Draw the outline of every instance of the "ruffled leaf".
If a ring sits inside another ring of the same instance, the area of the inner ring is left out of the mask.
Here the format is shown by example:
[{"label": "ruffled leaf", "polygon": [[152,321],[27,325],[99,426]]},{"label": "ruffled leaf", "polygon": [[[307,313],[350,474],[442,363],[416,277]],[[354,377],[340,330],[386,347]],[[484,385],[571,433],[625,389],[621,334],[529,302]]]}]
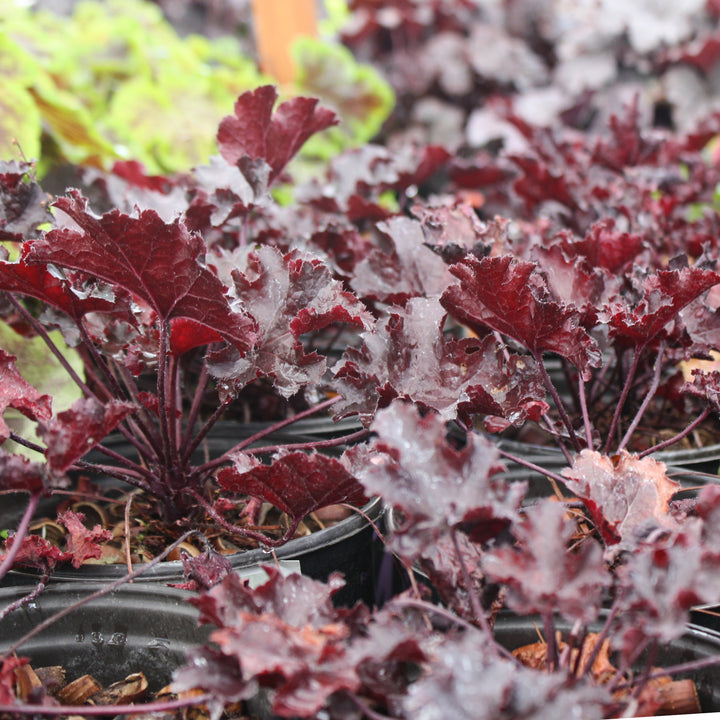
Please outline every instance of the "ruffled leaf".
[{"label": "ruffled leaf", "polygon": [[478,259],[470,255],[449,269],[461,282],[448,288],[441,297],[441,302],[450,314],[478,333],[484,334],[488,328],[499,332],[522,344],[537,358],[544,352],[553,352],[573,363],[584,376],[589,377],[590,368],[600,364],[600,353],[596,343],[580,325],[581,315],[576,307],[559,303],[551,295],[534,263],[516,261],[510,256]]},{"label": "ruffled leaf", "polygon": [[221,155],[229,163],[234,165],[244,158],[265,161],[271,169],[267,184],[272,183],[311,135],[340,122],[335,113],[329,109],[318,107],[318,100],[314,98],[296,97],[282,103],[273,111],[278,95],[275,87],[267,85],[239,95],[234,107],[235,116],[226,116],[220,123],[217,136]]},{"label": "ruffled leaf", "polygon": [[15,364],[16,358],[0,348],[0,443],[8,439],[10,435],[10,429],[2,418],[2,414],[8,407],[12,407],[31,420],[40,421],[48,420],[52,414],[52,397],[40,393],[22,377]]},{"label": "ruffled leaf", "polygon": [[562,471],[567,488],[583,500],[605,543],[611,545],[619,542],[630,543],[645,528],[656,526],[674,527],[675,523],[669,513],[669,501],[681,486],[668,478],[664,464],[651,457],[640,458],[623,450],[619,455],[611,457],[592,450],[585,449],[576,456],[571,467]]},{"label": "ruffled leaf", "polygon": [[75,191],[70,197],[60,198],[54,204],[72,219],[76,225],[50,231],[44,239],[33,242],[26,261],[50,264],[82,271],[114,286],[120,286],[148,305],[164,321],[174,318],[187,318],[215,331],[243,353],[255,343],[254,324],[250,318],[231,309],[224,284],[204,265],[204,245],[200,236],[189,232],[179,220],[166,224],[154,210],[145,210],[136,218],[114,210],[97,219],[86,210],[86,201]]},{"label": "ruffled leaf", "polygon": [[47,445],[46,457],[51,468],[57,472],[64,472],[75,462],[95,446],[134,410],[135,406],[131,403],[113,400],[103,403],[93,398],[77,400],[69,410],[60,413],[47,422],[40,425],[38,432]]}]

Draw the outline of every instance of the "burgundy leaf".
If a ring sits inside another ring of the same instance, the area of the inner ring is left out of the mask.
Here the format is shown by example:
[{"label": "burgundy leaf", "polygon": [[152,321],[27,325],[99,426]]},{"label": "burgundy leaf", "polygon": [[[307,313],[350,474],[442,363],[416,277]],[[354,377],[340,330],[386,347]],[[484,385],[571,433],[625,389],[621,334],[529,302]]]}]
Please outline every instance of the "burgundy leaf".
[{"label": "burgundy leaf", "polygon": [[170,352],[174,355],[179,356],[197,347],[204,346],[216,342],[222,341],[222,336],[214,329],[189,318],[176,318],[171,321]]},{"label": "burgundy leaf", "polygon": [[364,501],[363,488],[339,460],[318,453],[308,454],[301,451],[280,451],[269,465],[250,461],[244,456],[238,456],[234,467],[224,468],[218,473],[218,481],[222,488],[231,492],[246,494],[267,501],[288,514],[294,522],[299,522],[306,515],[322,507],[345,502],[358,504]]},{"label": "burgundy leaf", "polygon": [[[53,569],[57,563],[65,560],[69,557],[55,545],[46,539],[37,535],[25,535],[21,541],[20,549],[15,558],[14,565],[32,567],[44,571]],[[15,536],[10,536],[6,542],[6,555],[16,540]],[[0,562],[4,559],[5,554],[0,557]]]},{"label": "burgundy leaf", "polygon": [[52,400],[50,396],[41,394],[22,377],[15,364],[16,358],[0,348],[0,442],[5,441],[10,435],[10,429],[4,421],[2,415],[8,407],[12,407],[31,420],[40,421],[48,420],[52,414],[51,406]]},{"label": "burgundy leaf", "polygon": [[688,613],[692,607],[703,603],[716,604],[720,598],[720,564],[717,556],[709,557],[693,534],[671,533],[663,536],[655,536],[652,542],[642,543],[629,554],[617,572],[620,588],[617,638],[626,656],[633,657],[633,650],[648,640],[672,641],[687,631]]},{"label": "burgundy leaf", "polygon": [[25,241],[37,235],[39,225],[52,221],[53,217],[49,210],[49,197],[34,180],[28,180],[28,176],[32,169],[28,163],[8,162],[0,162],[0,240]]},{"label": "burgundy leaf", "polygon": [[506,600],[509,607],[519,613],[538,613],[545,616],[558,613],[568,620],[588,622],[594,620],[601,605],[603,591],[610,583],[610,575],[606,569],[601,546],[591,538],[581,542],[573,551],[569,549],[577,524],[567,517],[564,505],[553,500],[544,500],[527,509],[523,520],[512,525],[516,543],[511,546],[502,546],[489,550],[481,562],[483,571],[488,579],[503,584],[507,591]]},{"label": "burgundy leaf", "polygon": [[553,296],[566,305],[573,305],[583,312],[580,323],[590,330],[596,323],[596,308],[602,308],[608,299],[615,299],[617,284],[610,275],[590,266],[583,258],[569,257],[559,243],[533,248],[533,255],[546,278],[548,286]]},{"label": "burgundy leaf", "polygon": [[575,679],[571,684],[565,672],[540,672],[502,657],[489,646],[487,637],[478,631],[466,631],[461,634],[448,633],[440,637],[434,635],[421,646],[427,652],[429,659],[420,678],[410,686],[400,699],[404,718],[470,718],[474,720],[495,720],[499,718],[569,718],[575,714],[579,717],[595,720],[605,717],[604,711],[614,706],[611,691],[592,682]]},{"label": "burgundy leaf", "polygon": [[332,597],[345,583],[337,574],[333,574],[327,582],[323,583],[299,574],[282,575],[275,567],[269,565],[264,568],[268,575],[268,581],[252,589],[239,575],[232,573],[201,595],[189,600],[200,610],[200,622],[222,627],[232,626],[241,622],[246,615],[273,615],[293,626],[302,627],[306,625],[313,627],[321,627],[336,620],[338,612],[332,604]]},{"label": "burgundy leaf", "polygon": [[[342,622],[330,599],[338,584],[336,576],[326,585],[297,574],[285,577],[268,565],[269,581],[254,590],[244,585],[238,576],[231,574],[205,594],[190,601],[201,609],[201,622],[213,622],[219,628],[211,633],[211,639],[230,662],[220,663],[218,653],[213,654],[213,674],[197,675],[192,665],[181,670],[176,678],[176,686],[187,687],[190,681],[194,687],[210,688],[226,697],[248,697],[244,692],[249,681],[272,688],[271,696],[274,715],[283,717],[312,716],[324,705],[330,695],[341,690],[355,691],[361,686],[354,662],[344,661],[345,643],[351,630]],[[201,662],[210,658],[206,651],[194,659]]]},{"label": "burgundy leaf", "polygon": [[340,122],[334,112],[328,109],[319,107],[317,98],[296,97],[280,104],[273,114],[273,108],[277,99],[277,89],[268,85],[244,93],[238,97],[234,107],[235,115],[225,117],[220,123],[217,137],[221,154],[227,162],[234,165],[244,158],[266,161],[271,169],[268,185],[278,177],[286,165],[312,135]]},{"label": "burgundy leaf", "polygon": [[12,454],[0,449],[0,490],[29,491],[39,490],[44,486],[45,468],[41,464],[32,462],[24,456]]},{"label": "burgundy leaf", "polygon": [[173,583],[172,586],[181,589],[196,591],[206,591],[223,580],[232,570],[232,565],[226,557],[209,548],[198,555],[192,556],[182,550],[180,559],[182,563],[185,582],[181,583]]},{"label": "burgundy leaf", "polygon": [[634,309],[618,305],[611,307],[609,321],[612,336],[624,339],[637,346],[644,346],[660,333],[667,324],[677,318],[681,310],[707,290],[720,282],[720,274],[693,266],[677,270],[661,270],[645,279],[643,286],[643,297]]},{"label": "burgundy leaf", "polygon": [[29,263],[27,259],[32,250],[32,243],[23,243],[20,259],[16,262],[0,262],[0,289],[10,292],[24,294],[38,299],[64,312],[76,321],[88,312],[97,312],[118,314],[130,319],[125,296],[110,299],[91,295],[81,297],[73,291],[69,283],[60,279],[43,265]]},{"label": "burgundy leaf", "polygon": [[420,223],[409,218],[398,216],[377,224],[378,229],[392,246],[386,250],[378,248],[369,252],[366,258],[356,265],[351,282],[353,290],[360,296],[389,303],[404,304],[410,297],[439,295],[447,286],[451,280],[445,263],[425,245],[425,236]]},{"label": "burgundy leaf", "polygon": [[627,168],[637,165],[655,163],[662,148],[663,140],[658,136],[642,132],[640,122],[640,111],[637,96],[631,105],[627,106],[623,118],[616,115],[611,116],[609,124],[610,128],[610,136],[606,139],[601,138],[597,142],[592,158],[593,162],[607,167],[618,172],[623,172]]},{"label": "burgundy leaf", "polygon": [[566,253],[571,256],[582,256],[591,268],[604,268],[612,276],[618,275],[630,267],[634,259],[641,251],[644,245],[642,239],[639,235],[620,231],[615,229],[615,222],[611,217],[594,223],[590,228],[584,238],[570,242],[562,242],[562,246]]},{"label": "burgundy leaf", "polygon": [[469,434],[464,447],[458,448],[446,438],[445,424],[433,413],[422,417],[412,405],[396,401],[387,408],[378,412],[370,428],[379,435],[370,447],[358,446],[345,452],[351,467],[370,494],[378,494],[400,511],[402,520],[393,537],[392,546],[404,559],[413,560],[439,538],[455,528],[465,531],[475,540],[480,542],[496,535],[516,517],[519,504],[526,488],[524,483],[508,483],[497,474],[502,468],[495,446],[480,435]]},{"label": "burgundy leaf", "polygon": [[459,616],[473,623],[476,623],[475,610],[471,601],[471,592],[476,593],[478,597],[482,597],[486,587],[485,577],[481,569],[481,561],[486,549],[473,542],[464,534],[460,534],[455,538],[465,567],[469,573],[472,587],[469,591],[455,546],[455,542],[448,536],[442,536],[424,549],[417,562],[441,600]]},{"label": "burgundy leaf", "polygon": [[478,259],[467,255],[463,262],[451,266],[451,271],[461,282],[450,287],[442,295],[441,302],[449,313],[475,331],[484,334],[489,327],[519,342],[537,358],[543,352],[553,352],[571,361],[588,378],[590,369],[600,363],[600,353],[595,342],[579,324],[581,315],[576,307],[562,304],[554,300],[534,263],[516,261],[510,256]]},{"label": "burgundy leaf", "polygon": [[669,502],[673,495],[680,489],[680,485],[668,478],[664,464],[651,457],[640,458],[623,450],[619,455],[611,457],[592,450],[585,449],[576,456],[571,467],[563,470],[566,486],[584,502],[605,543],[611,545],[620,542],[629,545],[644,528],[656,526],[673,528],[676,524],[668,512]]},{"label": "burgundy leaf", "polygon": [[233,278],[237,294],[247,311],[255,320],[259,339],[252,351],[242,358],[230,349],[210,355],[212,373],[220,379],[243,385],[259,376],[273,377],[275,387],[286,397],[293,395],[308,383],[318,383],[326,370],[326,359],[315,353],[306,354],[299,339],[301,335],[324,328],[334,323],[346,323],[370,328],[373,318],[358,298],[343,290],[339,281],[333,279],[327,266],[319,259],[294,251],[284,255],[277,249],[265,246],[249,253],[245,270],[233,270]]},{"label": "burgundy leaf", "polygon": [[449,264],[461,261],[464,256],[469,253],[477,257],[482,257],[490,254],[492,249],[502,252],[507,246],[508,241],[507,236],[509,220],[498,217],[486,223],[480,221],[474,208],[467,204],[457,204],[452,206],[426,207],[421,205],[413,206],[412,213],[421,220],[426,243]]},{"label": "burgundy leaf", "polygon": [[470,415],[482,413],[501,416],[518,426],[528,419],[537,420],[548,407],[544,400],[545,393],[539,373],[532,358],[511,354],[508,358],[493,338],[456,340],[445,338],[442,329],[446,314],[436,299],[411,298],[404,307],[390,310],[388,319],[377,323],[373,332],[364,335],[362,347],[348,349],[335,369],[335,388],[344,398],[334,407],[337,414],[359,413],[362,420],[369,422],[377,408],[387,405],[393,398],[404,398],[439,412],[444,419],[453,419],[458,416],[468,420]]},{"label": "burgundy leaf", "polygon": [[86,202],[76,191],[70,197],[60,198],[54,204],[80,226],[52,230],[41,240],[33,242],[26,261],[53,264],[82,271],[113,285],[120,286],[147,304],[164,322],[174,318],[187,318],[215,331],[244,353],[251,347],[255,339],[252,319],[231,309],[224,284],[204,265],[204,245],[200,236],[190,233],[179,220],[166,224],[155,211],[147,210],[135,218],[114,210],[97,219],[86,210]]},{"label": "burgundy leaf", "polygon": [[68,510],[58,516],[58,520],[65,526],[68,532],[66,538],[65,555],[64,559],[71,560],[73,567],[78,568],[87,560],[93,558],[97,559],[102,556],[102,543],[110,541],[113,536],[112,531],[104,528],[96,524],[92,529],[88,529],[82,522],[86,517],[82,514]]},{"label": "burgundy leaf", "polygon": [[136,408],[133,404],[117,400],[113,400],[103,403],[94,398],[85,398],[75,402],[71,408],[59,414],[39,427],[38,432],[47,445],[46,455],[51,468],[57,472],[64,472],[75,462],[95,446]]}]

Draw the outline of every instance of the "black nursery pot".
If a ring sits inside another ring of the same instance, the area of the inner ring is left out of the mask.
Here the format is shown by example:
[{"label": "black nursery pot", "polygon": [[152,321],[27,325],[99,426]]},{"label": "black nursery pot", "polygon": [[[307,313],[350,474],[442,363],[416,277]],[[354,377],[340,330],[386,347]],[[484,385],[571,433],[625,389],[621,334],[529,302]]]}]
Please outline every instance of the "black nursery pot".
[{"label": "black nursery pot", "polygon": [[[170,682],[173,671],[183,663],[189,650],[206,641],[210,631],[208,626],[198,627],[198,611],[186,599],[192,595],[186,591],[155,585],[132,584],[123,586],[74,610],[22,645],[17,652],[18,656],[30,658],[33,667],[60,665],[65,668],[67,683],[85,674],[91,675],[104,687],[133,673],[143,672],[147,678],[150,692],[156,692]],[[52,615],[98,590],[96,583],[52,584],[33,602],[10,613],[0,621],[0,652],[4,652],[29,631]],[[0,609],[34,590],[34,586],[0,588]]]},{"label": "black nursery pot", "polygon": [[[309,535],[291,540],[276,550],[274,554],[259,548],[226,556],[234,570],[246,572],[261,565],[273,564],[275,556],[279,560],[298,560],[302,574],[318,580],[326,580],[331,573],[338,571],[343,574],[346,584],[333,596],[337,605],[351,605],[360,600],[370,605],[375,604],[377,579],[382,551],[382,544],[373,527],[364,516],[356,513],[332,526]],[[51,576],[51,582],[99,582],[108,583],[123,577],[128,569],[122,564],[86,564],[78,568],[58,568]],[[164,583],[176,583],[184,581],[182,561],[165,561],[150,568],[141,575],[141,582]],[[17,569],[9,572],[4,580],[5,585],[29,584],[38,578],[37,573],[30,570]],[[384,509],[381,499],[375,498],[364,506],[363,511],[376,525],[381,524]],[[142,569],[142,564],[135,564],[134,570]]]},{"label": "black nursery pot", "polygon": [[[292,539],[272,553],[263,549],[254,549],[226,556],[233,569],[245,574],[262,565],[274,563],[274,559],[299,561],[300,571],[311,578],[325,581],[332,572],[342,572],[346,585],[333,596],[337,605],[351,605],[360,600],[370,605],[375,604],[377,581],[383,546],[374,528],[382,529],[384,506],[380,498],[373,498],[358,512],[332,526],[303,537]],[[341,435],[356,428],[321,418],[300,421],[259,441],[259,445],[299,443]],[[51,576],[51,582],[111,582],[124,576],[128,569],[122,564],[85,564],[79,568],[65,567],[56,569]],[[219,423],[208,442],[209,457],[216,457],[245,437],[249,437],[267,426],[257,423]],[[162,562],[142,572],[141,582],[168,583],[183,582],[183,563],[178,560]],[[26,495],[0,497],[0,528],[16,528],[26,503]],[[16,569],[8,573],[2,582],[6,585],[31,584],[38,578],[37,573],[31,570]],[[120,436],[112,436],[103,443],[117,452],[128,452],[127,442]],[[42,514],[53,518],[55,498],[51,498],[42,509]],[[93,450],[87,459],[100,460]],[[140,570],[143,564],[135,564],[133,569]],[[335,447],[331,450],[339,454],[342,450]]]}]

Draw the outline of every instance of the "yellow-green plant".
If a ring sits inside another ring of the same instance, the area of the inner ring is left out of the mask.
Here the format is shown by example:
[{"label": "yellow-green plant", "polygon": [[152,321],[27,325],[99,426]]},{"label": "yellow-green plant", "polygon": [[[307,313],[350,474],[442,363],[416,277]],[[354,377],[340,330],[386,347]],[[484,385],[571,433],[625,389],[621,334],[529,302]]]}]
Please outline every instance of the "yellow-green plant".
[{"label": "yellow-green plant", "polygon": [[[109,168],[116,159],[139,159],[152,174],[179,172],[206,161],[216,150],[216,132],[219,121],[230,111],[236,98],[244,91],[273,80],[259,73],[254,59],[243,53],[238,38],[228,36],[211,40],[197,35],[180,38],[156,5],[142,0],[81,0],[70,17],[25,8],[18,0],[8,0],[0,5],[0,77],[4,89],[0,103],[0,158],[16,159],[20,152],[28,159],[39,159],[38,173],[41,177],[52,165],[63,162]],[[284,94],[306,93],[317,90],[322,99],[335,106],[346,121],[344,131],[334,132],[327,147],[310,151],[325,156],[341,147],[363,143],[379,126],[392,108],[392,92],[376,72],[324,41],[300,52],[300,63],[306,63],[298,88],[284,88]],[[344,86],[342,90],[333,89],[329,72],[332,65]],[[342,102],[343,98],[361,98],[361,104]]]}]

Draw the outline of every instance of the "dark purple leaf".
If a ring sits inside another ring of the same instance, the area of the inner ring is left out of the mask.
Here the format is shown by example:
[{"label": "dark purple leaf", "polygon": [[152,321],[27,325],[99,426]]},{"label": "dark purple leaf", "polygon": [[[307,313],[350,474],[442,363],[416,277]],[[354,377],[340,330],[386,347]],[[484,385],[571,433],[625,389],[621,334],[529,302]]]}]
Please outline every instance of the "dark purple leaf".
[{"label": "dark purple leaf", "polygon": [[392,246],[386,250],[378,248],[368,253],[367,257],[356,265],[351,282],[352,288],[359,296],[388,303],[403,304],[411,297],[439,295],[447,286],[451,279],[445,263],[425,246],[425,237],[420,223],[409,218],[398,216],[376,225],[378,229]]},{"label": "dark purple leaf", "polygon": [[84,298],[74,292],[69,282],[63,281],[41,264],[31,264],[26,261],[32,250],[32,243],[26,243],[22,246],[20,259],[16,262],[0,262],[0,289],[10,292],[23,294],[36,298],[64,312],[76,321],[88,312],[110,313],[129,319],[128,305],[125,292],[111,300],[104,297],[90,295]]},{"label": "dark purple leaf", "polygon": [[620,231],[615,228],[615,221],[611,218],[598,221],[591,226],[584,238],[570,242],[560,242],[564,250],[570,257],[583,257],[590,268],[604,268],[611,276],[615,276],[630,268],[633,261],[643,248],[644,244],[639,235]]},{"label": "dark purple leaf", "polygon": [[94,398],[85,398],[75,402],[71,408],[59,414],[45,423],[41,423],[38,433],[47,445],[46,455],[50,466],[56,472],[64,472],[75,462],[95,446],[132,412],[136,409],[133,404],[116,400],[111,400],[103,403]]},{"label": "dark purple leaf", "polygon": [[496,535],[517,516],[517,509],[525,491],[525,483],[509,483],[496,474],[503,469],[495,446],[480,435],[469,434],[464,447],[458,448],[446,438],[445,424],[433,413],[422,417],[412,405],[396,401],[389,407],[378,412],[370,428],[379,435],[369,448],[360,445],[345,452],[350,466],[370,494],[378,494],[400,511],[403,521],[393,534],[392,547],[403,557],[412,561],[439,538],[456,528],[468,533],[474,540],[480,542]]},{"label": "dark purple leaf", "polygon": [[588,681],[572,682],[566,673],[539,672],[499,656],[483,633],[467,631],[460,635],[447,634],[441,637],[432,637],[425,644],[430,659],[421,677],[411,685],[401,700],[404,718],[472,718],[476,720],[495,720],[499,718],[554,718],[576,716],[594,720],[606,717],[604,710],[612,706],[612,695],[608,689],[600,687]]},{"label": "dark purple leaf", "polygon": [[224,284],[204,265],[204,245],[200,236],[189,232],[179,220],[167,224],[153,210],[145,210],[137,218],[112,211],[97,219],[86,210],[86,202],[76,191],[70,197],[57,199],[55,205],[72,219],[77,225],[50,231],[43,240],[34,241],[27,257],[28,262],[48,263],[78,270],[125,289],[147,304],[163,320],[187,318],[217,332],[243,353],[255,343],[254,326],[250,318],[231,309]]},{"label": "dark purple leaf", "polygon": [[527,509],[523,520],[515,523],[512,528],[516,544],[491,548],[480,563],[487,579],[503,584],[506,591],[506,602],[511,609],[521,614],[538,613],[545,616],[557,613],[571,621],[590,622],[595,619],[602,603],[603,590],[610,585],[610,575],[605,566],[602,547],[590,537],[581,541],[575,549],[570,550],[577,523],[567,517],[564,505],[552,500],[544,500]]},{"label": "dark purple leaf", "polygon": [[268,581],[253,589],[238,575],[231,573],[208,591],[190,600],[200,611],[200,623],[212,624],[220,628],[232,626],[241,623],[246,615],[274,615],[290,625],[300,627],[306,626],[321,627],[336,621],[338,612],[332,604],[332,597],[345,583],[336,573],[332,575],[326,584],[296,573],[284,576],[275,568],[269,565],[265,569],[269,577]]},{"label": "dark purple leaf", "polygon": [[486,223],[480,221],[474,208],[463,203],[450,206],[430,207],[419,205],[413,207],[412,212],[421,222],[426,244],[441,256],[446,263],[451,264],[462,260],[465,255],[469,253],[477,257],[483,257],[491,253],[493,247],[500,253],[507,247],[507,228],[509,223],[507,219],[498,217]]},{"label": "dark purple leaf", "polygon": [[544,352],[553,352],[571,361],[585,377],[589,375],[590,368],[599,365],[600,353],[596,343],[580,325],[580,312],[575,306],[561,304],[552,297],[534,263],[516,261],[510,256],[478,259],[468,255],[462,262],[451,266],[450,270],[461,282],[450,287],[442,295],[441,302],[451,315],[478,333],[483,334],[490,328],[510,337],[525,346],[536,358]]},{"label": "dark purple leaf", "polygon": [[486,580],[481,569],[481,561],[486,549],[469,539],[465,534],[461,533],[455,539],[460,550],[463,562],[470,575],[472,587],[469,591],[454,545],[453,539],[448,536],[442,536],[425,548],[416,562],[429,579],[432,587],[438,594],[443,603],[459,616],[472,623],[476,622],[475,611],[470,599],[472,592],[482,599],[486,590]]},{"label": "dark purple leaf", "polygon": [[310,136],[339,122],[333,111],[319,107],[317,98],[296,97],[282,103],[273,111],[277,98],[277,90],[272,86],[263,86],[239,96],[234,107],[235,115],[225,117],[220,123],[217,137],[221,154],[229,164],[234,165],[245,158],[265,161],[271,168],[268,184],[272,183]]},{"label": "dark purple leaf", "polygon": [[616,641],[627,657],[632,657],[633,650],[648,640],[672,641],[686,632],[690,608],[705,603],[716,604],[720,598],[720,564],[717,557],[709,557],[693,537],[684,533],[672,533],[664,536],[656,535],[653,541],[639,544],[616,571],[620,587],[617,604],[619,612],[617,622],[619,626],[615,633]]},{"label": "dark purple leaf", "polygon": [[218,481],[221,487],[230,492],[245,494],[268,502],[288,514],[294,522],[299,522],[306,515],[322,507],[343,502],[361,504],[364,500],[363,489],[356,479],[339,460],[318,453],[308,454],[301,451],[282,451],[273,458],[270,466],[244,455],[236,456],[234,467],[224,468],[218,473]]},{"label": "dark purple leaf", "polygon": [[220,379],[242,385],[260,376],[272,376],[276,390],[288,398],[309,383],[318,383],[326,370],[326,359],[315,353],[306,354],[299,337],[303,334],[322,329],[334,323],[344,323],[369,328],[374,320],[362,303],[353,295],[343,290],[341,283],[333,278],[328,268],[321,260],[295,251],[285,254],[272,247],[261,247],[248,254],[246,269],[232,271],[236,294],[256,323],[258,340],[252,351],[243,357],[238,357],[236,352],[227,350],[211,355],[211,372]]},{"label": "dark purple leaf", "polygon": [[49,395],[44,395],[39,392],[23,378],[15,364],[16,358],[0,348],[0,443],[10,437],[10,429],[1,416],[8,407],[12,407],[31,420],[40,421],[48,420],[52,414],[51,406],[53,401]]},{"label": "dark purple leaf", "polygon": [[377,408],[385,406],[395,397],[411,400],[422,407],[435,409],[444,419],[465,418],[479,413],[502,416],[510,423],[520,425],[528,419],[537,420],[547,409],[542,381],[532,358],[510,354],[508,358],[493,338],[455,340],[444,337],[442,330],[446,313],[435,299],[413,298],[402,308],[390,310],[388,319],[377,322],[374,332],[364,334],[362,347],[348,349],[335,369],[335,388],[344,398],[334,408],[338,415],[357,413],[368,423]]},{"label": "dark purple leaf", "polygon": [[602,138],[598,140],[593,153],[592,161],[617,172],[623,172],[630,167],[643,164],[653,164],[657,159],[663,145],[663,139],[659,135],[651,136],[648,132],[643,133],[640,124],[640,111],[637,96],[633,103],[627,106],[623,118],[613,114],[609,122],[610,136],[606,139]]},{"label": "dark purple leaf", "polygon": [[219,654],[215,653],[212,676],[198,674],[191,665],[179,672],[179,680],[186,688],[189,684],[222,693],[225,699],[245,697],[250,680],[274,689],[271,695],[273,713],[282,717],[310,716],[317,712],[335,691],[360,689],[360,681],[354,663],[344,661],[345,643],[350,633],[350,627],[339,621],[341,616],[332,608],[331,595],[339,586],[336,576],[326,585],[296,574],[284,578],[274,568],[268,567],[269,581],[254,590],[244,585],[237,575],[230,574],[219,584],[192,602],[201,609],[201,621],[214,623],[218,629],[212,632],[211,639],[230,662],[220,662]]},{"label": "dark purple leaf", "polygon": [[660,333],[668,323],[678,318],[680,311],[714,285],[720,283],[720,274],[694,266],[676,270],[661,270],[645,279],[643,286],[643,297],[633,309],[616,304],[610,308],[608,321],[612,336],[623,339],[636,346],[644,346]]},{"label": "dark purple leaf", "polygon": [[226,557],[210,549],[207,549],[198,555],[192,556],[183,551],[180,555],[186,582],[173,586],[195,591],[206,591],[223,580],[226,576],[232,572],[232,565]]}]

